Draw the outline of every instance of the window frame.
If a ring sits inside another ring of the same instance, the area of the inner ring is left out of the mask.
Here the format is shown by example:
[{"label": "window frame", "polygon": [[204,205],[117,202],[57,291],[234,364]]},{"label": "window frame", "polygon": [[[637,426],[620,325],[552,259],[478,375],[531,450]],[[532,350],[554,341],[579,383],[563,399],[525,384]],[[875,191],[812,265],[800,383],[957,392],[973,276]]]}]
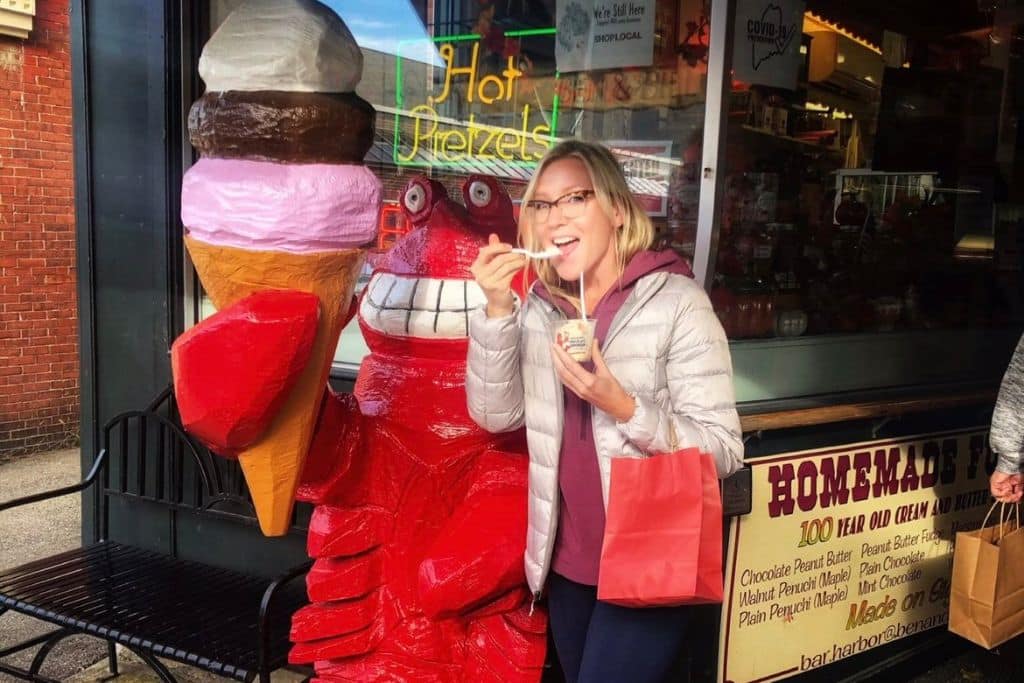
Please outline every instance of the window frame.
[{"label": "window frame", "polygon": [[[738,405],[746,413],[820,405],[832,405],[873,396],[882,397],[895,391],[942,392],[973,389],[981,385],[997,384],[1021,331],[1013,328],[970,328],[955,330],[920,330],[882,333],[870,332],[778,338],[730,340]],[[693,265],[696,278],[707,289],[710,284],[717,250],[726,175],[724,171],[734,20],[738,0],[712,0],[697,231]],[[201,287],[187,254],[183,249],[185,326],[190,327],[201,318]],[[182,57],[193,62],[182,83],[183,101],[190,104],[194,97],[183,97],[198,91],[198,55],[209,33],[208,11],[198,24],[202,38]],[[334,362],[330,377],[346,385],[356,378],[360,365],[352,362]],[[195,158],[185,128],[182,143],[183,171]]]}]

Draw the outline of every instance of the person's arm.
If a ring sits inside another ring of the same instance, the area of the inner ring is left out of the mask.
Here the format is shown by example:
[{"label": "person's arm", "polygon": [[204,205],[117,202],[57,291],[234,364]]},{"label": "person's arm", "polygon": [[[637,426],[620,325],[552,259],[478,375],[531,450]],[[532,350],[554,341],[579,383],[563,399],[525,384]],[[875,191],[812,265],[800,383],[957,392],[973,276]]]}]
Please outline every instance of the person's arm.
[{"label": "person's arm", "polygon": [[501,242],[496,234],[490,234],[487,245],[482,247],[470,269],[476,282],[486,299],[485,305],[469,313],[469,345],[467,354],[466,377],[467,408],[471,417],[479,426],[492,433],[512,431],[524,423],[523,390],[520,363],[521,336],[518,301],[511,289],[512,279],[526,266],[525,255],[512,253],[512,246]]},{"label": "person's arm", "polygon": [[994,409],[990,431],[990,442],[992,449],[999,455],[996,471],[1008,474],[1016,474],[1020,472],[1022,453],[1024,449],[1024,336],[1018,344],[1003,378]]},{"label": "person's arm", "polygon": [[521,426],[524,420],[523,401],[523,387],[520,364],[521,333],[517,310],[511,314],[502,317],[488,318],[484,307],[470,312],[469,327],[469,344],[466,369],[466,391],[468,412],[472,419],[481,427],[492,433],[511,431]]},{"label": "person's arm", "polygon": [[[635,396],[635,409],[631,418],[618,424],[623,433],[641,450],[653,452],[668,452],[675,448],[695,447],[714,456],[719,477],[725,478],[742,467],[743,444],[740,423],[735,404],[731,358],[727,338],[706,294],[696,286],[682,298],[676,312],[666,371],[672,410],[666,410],[650,399],[640,396]],[[676,438],[673,445],[671,424]]]}]

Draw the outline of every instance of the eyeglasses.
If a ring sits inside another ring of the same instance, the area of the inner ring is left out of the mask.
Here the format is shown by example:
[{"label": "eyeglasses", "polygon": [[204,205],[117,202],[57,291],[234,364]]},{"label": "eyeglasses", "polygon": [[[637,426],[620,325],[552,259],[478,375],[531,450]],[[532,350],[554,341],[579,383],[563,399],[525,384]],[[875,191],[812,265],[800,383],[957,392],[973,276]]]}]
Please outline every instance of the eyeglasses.
[{"label": "eyeglasses", "polygon": [[548,220],[552,208],[557,206],[563,219],[572,219],[580,217],[584,211],[586,203],[589,197],[596,193],[592,190],[577,190],[566,194],[552,201],[532,200],[526,203],[525,207],[532,219],[542,223]]}]

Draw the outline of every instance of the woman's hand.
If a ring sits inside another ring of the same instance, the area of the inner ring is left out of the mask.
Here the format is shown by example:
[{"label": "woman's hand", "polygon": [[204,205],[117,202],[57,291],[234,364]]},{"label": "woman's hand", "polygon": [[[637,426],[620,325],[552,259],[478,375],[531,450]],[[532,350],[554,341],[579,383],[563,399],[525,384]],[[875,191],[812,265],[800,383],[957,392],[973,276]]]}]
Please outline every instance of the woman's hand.
[{"label": "woman's hand", "polygon": [[635,400],[622,387],[609,370],[602,357],[595,341],[593,347],[592,355],[595,371],[591,373],[575,360],[559,345],[552,344],[553,364],[563,384],[576,395],[621,422],[627,422],[635,412]]},{"label": "woman's hand", "polygon": [[486,314],[489,318],[502,317],[512,314],[514,310],[514,297],[511,291],[511,282],[517,272],[526,266],[526,259],[525,255],[511,253],[512,245],[501,242],[496,234],[490,234],[488,245],[481,248],[476,259],[470,269],[475,280],[482,290],[487,300]]},{"label": "woman's hand", "polygon": [[1016,503],[1020,501],[1024,492],[1024,488],[1022,488],[1022,474],[1011,474],[995,471],[990,478],[990,491],[992,496],[1000,502],[1007,503]]}]

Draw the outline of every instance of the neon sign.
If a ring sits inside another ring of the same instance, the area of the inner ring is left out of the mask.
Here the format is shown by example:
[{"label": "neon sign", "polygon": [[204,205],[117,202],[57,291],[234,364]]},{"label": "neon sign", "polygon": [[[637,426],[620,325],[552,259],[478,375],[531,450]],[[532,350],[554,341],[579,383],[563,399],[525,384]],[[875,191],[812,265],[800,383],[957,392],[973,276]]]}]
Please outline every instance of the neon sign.
[{"label": "neon sign", "polygon": [[[472,45],[470,66],[456,67],[456,50],[454,45],[447,43],[440,46],[439,52],[446,65],[444,89],[439,97],[428,96],[428,104],[441,104],[451,95],[453,80],[458,76],[468,76],[468,81],[466,97],[467,102],[474,102],[474,93],[481,102],[491,104],[499,100],[508,101],[512,99],[516,80],[524,74],[515,65],[515,56],[507,57],[507,66],[501,73],[504,79],[492,74],[480,79],[478,74],[480,45],[478,41]],[[494,95],[488,94],[489,88]]]},{"label": "neon sign", "polygon": [[[496,159],[513,166],[534,166],[550,145],[557,126],[558,98],[553,99],[549,117],[528,101],[520,105],[517,96],[524,74],[518,67],[515,56],[508,56],[500,72],[486,73],[482,71],[479,34],[433,38],[444,65],[444,79],[440,94],[428,96],[425,102],[406,108],[403,86],[402,58],[399,50],[396,62],[396,101],[398,112],[395,116],[393,160],[397,165],[424,166],[461,166],[472,160]],[[510,114],[515,125],[496,126],[479,121],[478,115],[500,114]],[[555,35],[555,28],[506,32],[507,39],[531,35]],[[445,106],[471,110],[465,118],[457,119],[442,116],[438,108]]]}]

